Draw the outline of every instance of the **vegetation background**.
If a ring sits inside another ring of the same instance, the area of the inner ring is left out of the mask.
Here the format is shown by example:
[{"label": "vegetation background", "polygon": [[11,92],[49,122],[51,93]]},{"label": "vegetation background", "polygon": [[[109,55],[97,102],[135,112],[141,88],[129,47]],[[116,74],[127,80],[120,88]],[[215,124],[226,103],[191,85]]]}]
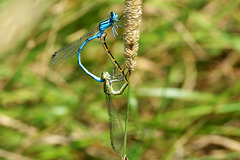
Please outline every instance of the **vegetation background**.
[{"label": "vegetation background", "polygon": [[[136,68],[132,75],[130,104],[131,104],[128,134],[127,153],[130,160],[146,159],[153,160],[221,160],[240,159],[240,36],[240,0],[234,0],[170,0],[144,0],[140,45]],[[58,49],[78,38],[107,17],[112,10],[121,16],[124,9],[124,0],[118,0],[21,0],[1,0],[0,5],[0,129],[0,160],[91,160],[120,159],[111,149],[109,135],[108,118],[102,84],[96,82],[84,73],[77,63],[76,58],[65,63],[54,65],[50,64],[51,55]],[[92,72],[98,75],[103,71],[111,71],[112,66],[104,51],[98,39],[87,45],[83,51],[83,64]],[[109,30],[107,41],[109,47],[119,63],[123,66],[125,61],[123,54],[123,41],[112,37]],[[122,96],[113,96],[115,105],[124,121],[126,110],[126,91]]]}]

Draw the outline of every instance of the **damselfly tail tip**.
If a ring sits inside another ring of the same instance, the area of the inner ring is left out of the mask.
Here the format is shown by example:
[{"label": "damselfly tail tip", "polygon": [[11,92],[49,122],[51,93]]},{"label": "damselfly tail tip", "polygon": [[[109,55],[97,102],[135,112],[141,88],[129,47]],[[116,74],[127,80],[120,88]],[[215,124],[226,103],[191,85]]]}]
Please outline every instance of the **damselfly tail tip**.
[{"label": "damselfly tail tip", "polygon": [[51,56],[51,63],[53,64],[57,64],[55,57],[56,57],[57,52],[53,52],[55,53]]},{"label": "damselfly tail tip", "polygon": [[116,154],[121,154],[122,147],[121,145],[120,149],[116,149],[113,144],[112,142],[111,145],[111,146],[113,150]]},{"label": "damselfly tail tip", "polygon": [[54,52],[53,56],[52,54],[52,59],[56,56],[57,52]]}]

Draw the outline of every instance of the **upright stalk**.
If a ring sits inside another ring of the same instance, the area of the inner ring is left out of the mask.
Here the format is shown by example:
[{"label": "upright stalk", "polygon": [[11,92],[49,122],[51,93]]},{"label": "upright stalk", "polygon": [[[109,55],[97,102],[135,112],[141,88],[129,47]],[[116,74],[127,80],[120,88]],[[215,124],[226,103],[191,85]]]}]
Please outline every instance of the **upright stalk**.
[{"label": "upright stalk", "polygon": [[139,43],[138,43],[140,36],[139,28],[141,20],[142,12],[142,0],[125,0],[125,7],[124,14],[126,22],[125,25],[124,42],[125,40],[124,55],[127,60],[126,63],[126,68],[128,69],[129,75],[129,79],[128,77],[129,83],[127,97],[127,108],[125,126],[125,130],[124,143],[122,159],[125,160],[127,159],[126,154],[127,133],[128,121],[129,112],[130,104],[130,80],[131,72],[134,71],[134,68],[136,64],[135,57],[137,56],[137,52],[139,47]]}]

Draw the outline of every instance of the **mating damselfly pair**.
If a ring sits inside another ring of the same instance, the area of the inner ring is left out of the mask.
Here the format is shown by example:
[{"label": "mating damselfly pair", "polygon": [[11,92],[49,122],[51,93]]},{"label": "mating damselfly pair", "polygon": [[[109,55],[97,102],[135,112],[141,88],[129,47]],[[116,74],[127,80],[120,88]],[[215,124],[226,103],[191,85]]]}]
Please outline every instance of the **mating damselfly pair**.
[{"label": "mating damselfly pair", "polygon": [[[73,57],[78,53],[78,63],[81,68],[91,77],[98,82],[103,82],[103,86],[106,97],[107,105],[108,109],[109,121],[110,132],[111,144],[114,151],[119,154],[121,154],[124,141],[124,136],[120,118],[117,111],[112,102],[111,95],[118,95],[122,94],[125,89],[128,85],[127,75],[128,71],[126,72],[122,69],[113,56],[107,46],[105,39],[107,35],[104,31],[111,27],[113,36],[118,35],[116,28],[122,28],[122,26],[115,22],[120,22],[116,13],[110,12],[110,18],[103,21],[96,27],[84,35],[80,38],[76,40],[64,47],[55,52],[52,56],[51,61],[53,64],[57,64]],[[99,77],[88,71],[81,62],[81,52],[85,45],[90,41],[97,38],[100,38],[104,49],[112,63],[114,67],[112,75],[107,72],[102,72],[101,77]],[[113,84],[117,82],[123,82],[123,84],[119,90],[114,90]]]}]

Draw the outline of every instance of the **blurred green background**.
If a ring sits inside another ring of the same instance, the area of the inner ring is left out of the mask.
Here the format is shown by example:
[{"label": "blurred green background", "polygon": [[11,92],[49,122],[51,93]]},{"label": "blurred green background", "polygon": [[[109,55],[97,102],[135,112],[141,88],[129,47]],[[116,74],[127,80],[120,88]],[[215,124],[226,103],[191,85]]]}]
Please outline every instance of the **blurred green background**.
[{"label": "blurred green background", "polygon": [[[240,36],[240,0],[186,0],[182,1],[144,0],[140,44],[135,71],[132,73],[131,84],[130,113],[127,148],[127,155],[130,160],[179,160],[191,160],[240,159]],[[0,5],[0,138],[0,160],[93,160],[120,159],[111,149],[109,135],[108,118],[102,84],[96,82],[84,73],[77,63],[77,58],[58,65],[50,65],[50,56],[58,49],[81,36],[104,19],[108,18],[111,11],[121,15],[124,9],[124,1],[116,0],[50,0],[1,0]],[[97,75],[104,71],[112,71],[112,65],[105,53],[98,39],[89,43],[83,50],[83,62],[86,68]],[[108,33],[107,41],[108,45],[118,62],[123,66],[125,62],[123,54],[124,45],[122,39],[115,39]],[[125,92],[122,96],[114,96],[114,103],[124,122],[127,102]]]}]

